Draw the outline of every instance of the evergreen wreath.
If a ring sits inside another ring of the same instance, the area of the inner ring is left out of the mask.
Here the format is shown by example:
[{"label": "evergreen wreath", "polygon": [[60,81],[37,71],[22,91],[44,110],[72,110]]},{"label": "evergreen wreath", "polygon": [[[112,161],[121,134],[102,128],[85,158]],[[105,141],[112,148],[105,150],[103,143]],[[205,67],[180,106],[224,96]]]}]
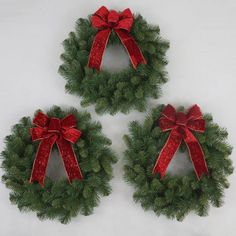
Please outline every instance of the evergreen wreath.
[{"label": "evergreen wreath", "polygon": [[[32,128],[32,121],[30,117],[23,117],[20,122],[12,128],[12,134],[5,138],[6,145],[5,149],[1,154],[3,159],[2,166],[5,172],[2,178],[6,186],[12,190],[10,194],[10,199],[12,203],[17,204],[19,209],[25,211],[33,211],[37,212],[37,216],[42,219],[58,219],[63,223],[68,223],[70,219],[78,214],[87,215],[91,214],[93,210],[98,204],[101,196],[106,196],[110,194],[111,188],[108,181],[112,178],[112,164],[116,162],[116,157],[109,146],[112,142],[101,133],[101,123],[91,121],[90,113],[84,112],[80,112],[73,108],[63,111],[60,107],[54,106],[47,113],[48,117],[55,117],[62,119],[69,114],[73,114],[76,119],[76,126],[82,133],[81,137],[72,146],[83,174],[83,179],[73,180],[70,184],[66,178],[55,181],[48,177],[45,178],[44,188],[37,182],[31,183],[29,181],[34,160],[39,146],[39,142],[32,142],[29,130]],[[58,150],[55,144],[52,148]]]},{"label": "evergreen wreath", "polygon": [[[160,86],[167,81],[167,74],[164,68],[167,63],[165,55],[170,43],[161,38],[159,27],[148,24],[141,15],[132,15],[133,23],[130,34],[137,44],[141,51],[147,63],[139,64],[135,70],[131,63],[128,68],[116,73],[111,73],[106,70],[99,71],[88,66],[89,56],[95,36],[100,31],[92,26],[91,17],[87,19],[80,18],[76,23],[76,27],[75,32],[70,32],[69,37],[63,43],[65,52],[61,56],[63,63],[59,69],[59,73],[65,78],[67,82],[65,87],[67,92],[78,95],[82,97],[81,105],[84,106],[95,104],[95,109],[98,114],[107,113],[114,114],[118,112],[128,113],[132,109],[136,109],[140,111],[144,111],[147,103],[147,98],[158,98],[160,95]],[[119,38],[114,30],[112,30],[107,45],[109,46],[119,44],[120,42]],[[95,14],[102,10],[109,11],[102,6]],[[129,9],[118,14],[126,14]],[[117,16],[118,12],[110,11]]]},{"label": "evergreen wreath", "polygon": [[[126,181],[135,187],[135,191],[133,197],[135,201],[141,203],[141,206],[146,210],[150,209],[154,211],[156,215],[165,215],[169,218],[175,218],[180,221],[191,211],[195,211],[199,216],[203,216],[207,215],[210,204],[217,207],[222,205],[222,201],[224,188],[228,188],[229,184],[226,177],[233,172],[232,162],[229,158],[232,148],[226,141],[228,135],[226,130],[213,123],[211,114],[206,114],[202,117],[205,121],[205,133],[200,133],[192,131],[194,135],[200,144],[205,155],[205,159],[208,169],[208,174],[202,175],[199,181],[193,171],[185,176],[174,176],[168,173],[164,177],[159,174],[155,175],[152,172],[157,156],[168,140],[170,132],[164,132],[157,123],[163,114],[164,105],[160,105],[153,109],[150,115],[147,116],[143,124],[133,121],[130,125],[130,135],[125,135],[124,138],[127,148],[125,155],[126,164],[124,168],[125,173],[124,177]],[[186,152],[186,144],[181,141],[180,152]],[[177,111],[184,111],[184,107],[180,107]]]}]

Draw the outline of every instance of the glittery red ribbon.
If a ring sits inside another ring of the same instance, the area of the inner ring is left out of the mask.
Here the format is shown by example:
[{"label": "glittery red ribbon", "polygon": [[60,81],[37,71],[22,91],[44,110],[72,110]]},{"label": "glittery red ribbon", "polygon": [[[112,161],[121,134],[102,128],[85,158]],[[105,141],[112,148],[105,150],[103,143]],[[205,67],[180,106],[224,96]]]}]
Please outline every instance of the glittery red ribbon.
[{"label": "glittery red ribbon", "polygon": [[41,140],[37,152],[34,162],[30,179],[30,183],[38,181],[41,186],[44,186],[44,181],[45,177],[46,169],[53,145],[56,143],[64,163],[64,166],[68,176],[70,182],[75,179],[83,179],[81,171],[74,152],[71,143],[75,144],[81,135],[81,132],[75,128],[76,126],[76,118],[72,113],[61,120],[57,118],[50,118],[42,112],[38,112],[33,121],[33,123],[36,127],[31,128],[30,131],[33,141]]},{"label": "glittery red ribbon", "polygon": [[203,118],[200,108],[196,105],[192,106],[189,110],[187,114],[180,112],[176,112],[175,108],[171,105],[167,105],[162,112],[162,116],[159,120],[159,127],[165,132],[170,130],[170,134],[166,143],[161,151],[153,169],[153,174],[161,173],[160,174],[163,179],[168,166],[174,155],[179,148],[183,139],[189,151],[190,158],[193,164],[197,178],[200,179],[203,174],[208,174],[208,171],[203,151],[198,141],[191,131],[203,133],[205,130],[205,121]]},{"label": "glittery red ribbon", "polygon": [[146,64],[146,61],[140,49],[132,36],[129,34],[134,20],[133,16],[131,12],[127,7],[123,12],[119,13],[113,10],[109,11],[106,7],[102,6],[103,7],[99,8],[91,18],[91,23],[94,28],[98,29],[98,31],[93,42],[89,58],[88,66],[95,69],[100,70],[103,55],[110,35],[112,30],[114,30],[118,36],[121,41],[123,45],[126,49],[130,58],[132,64],[135,69],[137,68],[138,64]]}]

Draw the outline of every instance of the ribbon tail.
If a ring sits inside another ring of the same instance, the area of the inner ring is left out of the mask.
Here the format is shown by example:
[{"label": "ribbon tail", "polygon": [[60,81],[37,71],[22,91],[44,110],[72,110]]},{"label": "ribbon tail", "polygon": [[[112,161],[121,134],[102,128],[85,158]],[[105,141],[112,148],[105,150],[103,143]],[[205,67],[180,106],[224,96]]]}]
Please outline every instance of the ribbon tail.
[{"label": "ribbon tail", "polygon": [[154,174],[160,173],[161,177],[162,178],[163,178],[166,172],[168,166],[174,155],[179,148],[179,147],[181,144],[182,138],[180,134],[178,133],[176,129],[172,129],[168,138],[158,157],[152,172]]},{"label": "ribbon tail", "polygon": [[63,138],[59,138],[56,142],[61,156],[63,160],[64,166],[68,176],[70,183],[75,179],[83,179],[83,176],[81,171],[75,154],[72,147],[71,143]]},{"label": "ribbon tail", "polygon": [[199,181],[203,174],[208,174],[208,170],[207,165],[205,159],[204,153],[201,147],[201,146],[195,136],[187,129],[185,130],[186,136],[185,134],[184,140],[187,146],[189,152],[190,158],[193,164],[195,172]]},{"label": "ribbon tail", "polygon": [[111,31],[110,29],[103,29],[105,30],[98,31],[94,39],[90,52],[88,64],[88,67],[93,68],[94,68],[99,71],[101,66],[102,58],[110,35]]},{"label": "ribbon tail", "polygon": [[35,181],[36,181],[42,186],[44,186],[44,182],[46,171],[47,166],[48,162],[51,152],[53,146],[56,140],[56,138],[55,136],[51,136],[42,140],[39,145],[38,148],[34,162],[32,169],[31,176],[29,182],[31,183]]},{"label": "ribbon tail", "polygon": [[120,40],[127,51],[130,58],[132,64],[135,69],[136,69],[139,64],[146,64],[146,61],[140,49],[134,39],[129,33],[125,31],[120,29],[116,29],[115,31],[117,34]]}]

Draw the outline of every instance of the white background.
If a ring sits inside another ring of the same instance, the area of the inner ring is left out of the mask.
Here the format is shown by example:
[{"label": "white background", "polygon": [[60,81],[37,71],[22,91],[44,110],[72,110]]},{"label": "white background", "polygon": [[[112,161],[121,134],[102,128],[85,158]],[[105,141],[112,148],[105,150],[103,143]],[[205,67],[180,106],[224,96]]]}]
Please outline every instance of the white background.
[{"label": "white background", "polygon": [[[105,1],[79,0],[42,0],[38,1],[26,0],[0,0],[0,109],[0,150],[4,148],[3,138],[10,133],[10,127],[17,122],[23,116],[32,115],[37,108],[47,109],[53,105],[80,107],[79,98],[64,93],[65,80],[56,72],[61,62],[59,56],[63,51],[61,43],[74,28],[75,22],[79,17],[85,17],[98,9],[102,5],[119,10],[129,7],[135,12],[141,13],[149,22],[160,26],[162,36],[170,40],[171,46],[167,54],[169,62],[167,69],[169,73],[169,82],[163,86],[163,95],[160,100],[150,102],[151,107],[158,103],[170,103],[177,106],[182,105],[189,106],[195,103],[199,104],[204,112],[211,112],[216,122],[229,130],[229,142],[236,147],[236,40],[236,2],[225,0],[133,0],[109,0]],[[172,221],[163,216],[157,217],[151,212],[144,212],[140,205],[133,202],[132,197],[133,189],[122,180],[122,153],[125,147],[121,136],[128,131],[127,126],[130,121],[136,119],[142,120],[145,114],[133,112],[127,115],[119,114],[113,117],[109,115],[97,116],[92,105],[88,109],[92,114],[93,119],[100,120],[104,127],[103,131],[113,142],[112,148],[118,153],[119,161],[114,167],[114,177],[112,181],[113,193],[108,197],[102,198],[101,203],[95,210],[93,215],[87,217],[79,216],[73,219],[69,225],[63,225],[55,221],[39,221],[34,213],[20,213],[16,206],[9,203],[9,191],[0,183],[0,236],[71,235],[78,235],[87,236],[94,235],[111,236],[132,235],[139,236],[143,235],[178,236],[231,236],[235,234],[236,228],[235,220],[236,198],[236,175],[231,175],[229,179],[232,186],[225,193],[225,205],[220,208],[211,208],[208,217],[201,217],[191,214],[182,222]],[[112,52],[109,61],[106,53],[105,62],[109,62],[112,67],[118,58]],[[119,58],[122,64],[126,63],[128,58],[121,60],[122,53]],[[235,159],[234,151],[231,159]]]}]

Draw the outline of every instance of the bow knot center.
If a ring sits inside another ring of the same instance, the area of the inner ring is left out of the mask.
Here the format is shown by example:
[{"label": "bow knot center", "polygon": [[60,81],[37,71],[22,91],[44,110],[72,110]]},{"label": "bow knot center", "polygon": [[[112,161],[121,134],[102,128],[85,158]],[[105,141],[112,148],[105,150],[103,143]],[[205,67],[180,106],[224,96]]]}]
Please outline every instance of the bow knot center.
[{"label": "bow knot center", "polygon": [[111,10],[108,15],[108,26],[111,28],[113,28],[118,24],[119,20],[119,16],[118,12],[114,11],[116,10]]},{"label": "bow knot center", "polygon": [[181,126],[186,126],[187,122],[187,118],[185,113],[181,112],[177,112],[176,115],[176,125]]},{"label": "bow knot center", "polygon": [[177,126],[177,130],[178,132],[182,137],[183,138],[185,137],[186,133],[185,134],[185,129],[187,125],[187,118],[185,113],[181,112],[177,112],[176,115],[176,120],[175,122]]},{"label": "bow knot center", "polygon": [[51,133],[56,134],[54,135],[59,135],[61,132],[62,126],[61,128],[61,123],[60,119],[56,118],[51,118],[49,122],[48,128],[48,132]]}]

